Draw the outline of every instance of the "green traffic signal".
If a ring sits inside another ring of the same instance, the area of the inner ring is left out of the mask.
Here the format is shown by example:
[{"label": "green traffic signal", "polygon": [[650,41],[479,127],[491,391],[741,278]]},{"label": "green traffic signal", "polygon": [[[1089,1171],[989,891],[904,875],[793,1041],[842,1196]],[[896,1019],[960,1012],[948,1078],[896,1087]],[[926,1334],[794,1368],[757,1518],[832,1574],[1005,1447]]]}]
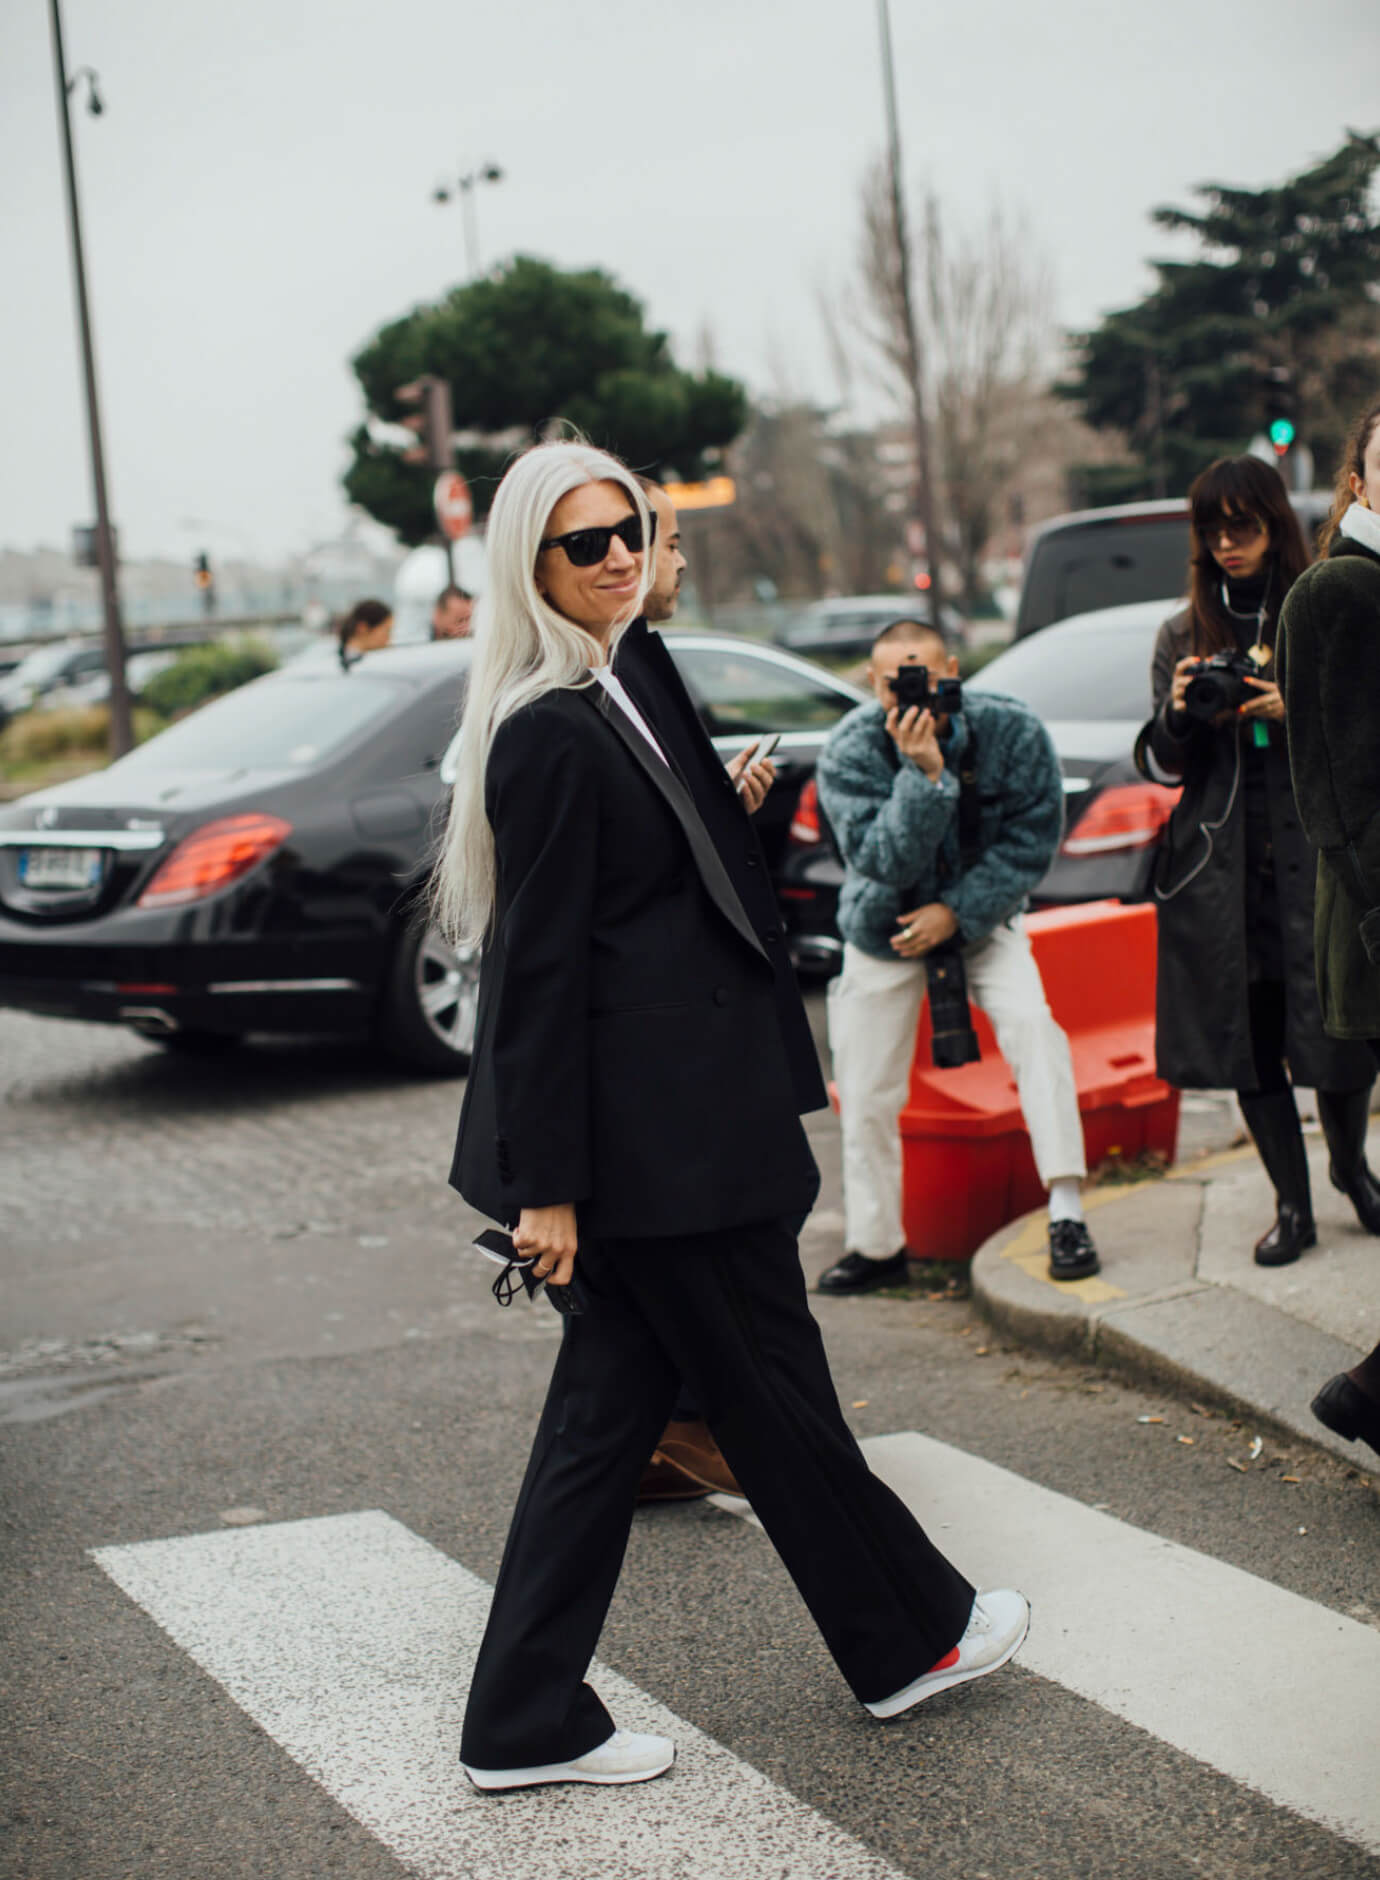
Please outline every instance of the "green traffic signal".
[{"label": "green traffic signal", "polygon": [[1288,418],[1278,418],[1271,423],[1269,429],[1270,440],[1277,454],[1282,455],[1288,451],[1296,436],[1295,425]]}]

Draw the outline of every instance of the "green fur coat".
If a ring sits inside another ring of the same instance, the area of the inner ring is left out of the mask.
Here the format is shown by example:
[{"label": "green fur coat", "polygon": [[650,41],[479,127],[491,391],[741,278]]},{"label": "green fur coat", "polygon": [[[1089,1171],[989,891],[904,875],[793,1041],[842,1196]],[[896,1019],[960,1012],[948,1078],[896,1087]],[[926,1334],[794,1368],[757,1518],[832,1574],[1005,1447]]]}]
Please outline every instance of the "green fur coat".
[{"label": "green fur coat", "polygon": [[1277,664],[1285,700],[1295,795],[1304,828],[1320,852],[1315,907],[1315,957],[1325,1029],[1336,1038],[1380,1040],[1380,966],[1369,959],[1358,927],[1369,910],[1380,909],[1380,516],[1353,511],[1355,532],[1336,535],[1327,558],[1307,569],[1286,597],[1279,626]]}]

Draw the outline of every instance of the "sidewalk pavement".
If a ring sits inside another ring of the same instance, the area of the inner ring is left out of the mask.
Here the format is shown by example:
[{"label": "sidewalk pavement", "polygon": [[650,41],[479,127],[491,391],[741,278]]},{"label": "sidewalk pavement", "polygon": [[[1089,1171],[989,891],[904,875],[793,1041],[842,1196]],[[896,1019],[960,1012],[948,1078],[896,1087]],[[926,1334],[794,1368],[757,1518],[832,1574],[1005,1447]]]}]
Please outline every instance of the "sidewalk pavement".
[{"label": "sidewalk pavement", "polygon": [[[1332,1453],[1367,1472],[1380,1466],[1367,1444],[1343,1442],[1310,1415],[1310,1401],[1327,1378],[1356,1364],[1380,1337],[1380,1240],[1363,1232],[1348,1201],[1330,1186],[1326,1149],[1319,1135],[1307,1134],[1319,1244],[1291,1265],[1270,1270],[1253,1264],[1252,1246],[1274,1218],[1274,1192],[1252,1147],[1239,1148],[1190,1160],[1162,1178],[1090,1189],[1085,1195],[1089,1226],[1099,1248],[1103,1272],[1092,1279],[1057,1284],[1047,1278],[1046,1219],[1043,1211],[1009,1225],[985,1243],[972,1262],[972,1295],[991,1321],[1022,1342],[1119,1365]],[[1380,1143],[1372,1128],[1372,1166]]]}]

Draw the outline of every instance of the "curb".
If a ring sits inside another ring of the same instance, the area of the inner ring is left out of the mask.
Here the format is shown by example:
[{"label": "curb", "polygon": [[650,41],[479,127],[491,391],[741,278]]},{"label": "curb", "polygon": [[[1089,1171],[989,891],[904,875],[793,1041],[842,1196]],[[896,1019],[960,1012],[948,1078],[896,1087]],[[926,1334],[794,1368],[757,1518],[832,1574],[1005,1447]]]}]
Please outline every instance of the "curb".
[{"label": "curb", "polygon": [[1329,1376],[1358,1362],[1361,1350],[1258,1298],[1198,1276],[1199,1231],[1214,1170],[1254,1158],[1247,1148],[1211,1156],[1159,1179],[1088,1192],[1083,1200],[1102,1248],[1105,1271],[1095,1278],[1057,1284],[1046,1277],[1046,1218],[1042,1210],[1009,1224],[980,1247],[971,1266],[972,1299],[989,1322],[1019,1343],[1107,1367],[1213,1406],[1291,1442],[1302,1442],[1367,1474],[1380,1472],[1366,1445],[1346,1443],[1311,1417],[1311,1398]]}]

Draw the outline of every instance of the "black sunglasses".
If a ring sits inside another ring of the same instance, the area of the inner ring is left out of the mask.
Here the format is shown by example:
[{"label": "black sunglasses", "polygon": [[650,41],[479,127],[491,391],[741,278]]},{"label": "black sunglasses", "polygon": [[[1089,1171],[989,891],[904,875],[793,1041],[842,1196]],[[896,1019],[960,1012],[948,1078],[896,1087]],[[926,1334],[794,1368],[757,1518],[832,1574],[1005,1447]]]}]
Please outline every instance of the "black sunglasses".
[{"label": "black sunglasses", "polygon": [[[631,555],[643,552],[644,544],[642,521],[637,512],[632,512],[616,525],[575,530],[539,542],[539,552],[560,547],[573,566],[584,568],[596,566],[607,558],[613,537],[617,535]],[[649,511],[647,546],[656,540],[656,514]]]},{"label": "black sunglasses", "polygon": [[1265,528],[1264,523],[1256,516],[1249,514],[1225,514],[1220,512],[1209,521],[1195,521],[1195,525],[1202,540],[1210,550],[1219,540],[1224,532],[1233,546],[1241,547],[1254,540]]}]

